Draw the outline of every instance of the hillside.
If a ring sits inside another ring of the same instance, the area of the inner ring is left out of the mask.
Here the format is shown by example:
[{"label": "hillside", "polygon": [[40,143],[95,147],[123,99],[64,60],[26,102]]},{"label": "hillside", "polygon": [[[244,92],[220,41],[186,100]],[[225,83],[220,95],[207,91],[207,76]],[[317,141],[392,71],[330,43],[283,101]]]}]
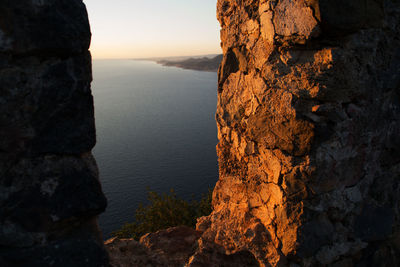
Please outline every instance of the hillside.
[{"label": "hillside", "polygon": [[157,60],[156,62],[164,66],[172,66],[181,68],[186,69],[204,71],[208,71],[215,72],[217,71],[223,56],[222,57],[222,54],[211,58],[207,57],[197,58],[191,58],[183,60],[175,61],[177,60],[167,60],[165,59],[161,60]]}]

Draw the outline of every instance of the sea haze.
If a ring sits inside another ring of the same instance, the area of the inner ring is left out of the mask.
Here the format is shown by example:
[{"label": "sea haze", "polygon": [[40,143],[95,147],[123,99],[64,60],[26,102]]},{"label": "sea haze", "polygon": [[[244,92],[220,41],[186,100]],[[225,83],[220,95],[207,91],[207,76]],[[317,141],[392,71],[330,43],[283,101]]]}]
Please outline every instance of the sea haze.
[{"label": "sea haze", "polygon": [[215,149],[217,142],[217,131],[214,117],[217,98],[217,73],[186,70],[173,67],[164,67],[150,61],[122,60],[94,60],[92,89],[94,97],[97,134],[97,144],[93,152],[98,164],[103,190],[108,199],[108,207],[105,213],[100,216],[99,222],[105,238],[110,237],[110,233],[120,227],[126,222],[133,222],[135,210],[141,202],[146,204],[146,188],[162,193],[174,189],[178,196],[185,199],[198,198],[216,183],[218,175],[217,159]]}]

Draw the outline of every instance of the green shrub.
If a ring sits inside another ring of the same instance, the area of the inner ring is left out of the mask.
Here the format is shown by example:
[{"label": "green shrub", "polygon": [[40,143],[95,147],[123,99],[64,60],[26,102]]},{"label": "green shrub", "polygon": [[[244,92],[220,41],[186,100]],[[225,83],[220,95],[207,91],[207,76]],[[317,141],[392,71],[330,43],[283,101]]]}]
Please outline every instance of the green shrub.
[{"label": "green shrub", "polygon": [[191,201],[186,201],[178,198],[172,189],[169,194],[160,194],[150,191],[148,193],[148,199],[150,203],[147,207],[140,204],[136,211],[135,218],[135,222],[123,225],[121,229],[113,232],[112,235],[121,238],[133,238],[137,240],[143,235],[150,232],[154,232],[171,227],[183,225],[194,227],[196,223],[196,219],[200,217],[209,215],[212,211],[211,207],[212,191],[210,188],[208,193],[202,196],[200,201],[193,200]]}]

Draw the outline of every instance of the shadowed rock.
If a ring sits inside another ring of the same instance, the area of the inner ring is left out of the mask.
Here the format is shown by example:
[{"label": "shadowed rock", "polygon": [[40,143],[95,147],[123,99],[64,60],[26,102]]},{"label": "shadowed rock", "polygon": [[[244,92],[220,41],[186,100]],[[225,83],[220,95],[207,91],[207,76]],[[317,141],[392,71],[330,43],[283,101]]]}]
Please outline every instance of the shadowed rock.
[{"label": "shadowed rock", "polygon": [[93,103],[90,86],[92,78],[91,71],[91,57],[88,50],[90,41],[90,30],[85,7],[81,0],[51,1],[18,1],[0,0],[0,145],[0,266],[108,266],[108,261],[97,223],[97,215],[104,211],[107,202],[101,190],[96,163],[90,151],[95,144],[95,133]]}]

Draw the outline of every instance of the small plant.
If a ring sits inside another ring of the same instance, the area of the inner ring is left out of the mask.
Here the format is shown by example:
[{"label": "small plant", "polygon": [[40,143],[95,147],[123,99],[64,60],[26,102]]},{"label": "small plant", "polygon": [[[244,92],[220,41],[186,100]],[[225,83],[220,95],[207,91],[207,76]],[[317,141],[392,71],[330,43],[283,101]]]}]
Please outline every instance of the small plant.
[{"label": "small plant", "polygon": [[135,213],[135,222],[123,225],[121,229],[113,232],[112,235],[121,238],[132,238],[138,240],[142,235],[171,227],[183,225],[194,227],[196,223],[196,219],[200,217],[209,215],[213,209],[211,207],[212,191],[210,188],[208,193],[202,196],[200,201],[193,200],[191,201],[186,201],[178,198],[172,189],[169,194],[160,194],[150,191],[148,193],[148,199],[150,203],[147,207],[140,204]]}]

